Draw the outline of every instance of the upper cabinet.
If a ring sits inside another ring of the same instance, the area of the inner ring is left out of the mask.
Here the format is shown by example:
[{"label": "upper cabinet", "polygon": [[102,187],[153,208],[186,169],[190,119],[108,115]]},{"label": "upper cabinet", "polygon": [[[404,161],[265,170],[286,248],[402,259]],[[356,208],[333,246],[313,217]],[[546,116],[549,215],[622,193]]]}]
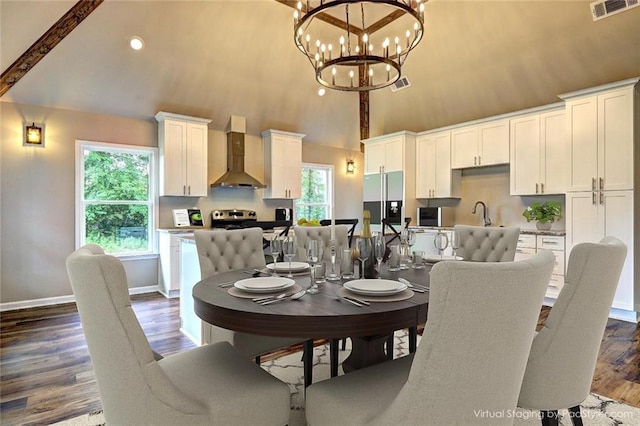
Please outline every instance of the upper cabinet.
[{"label": "upper cabinet", "polygon": [[452,152],[451,167],[457,169],[502,164],[509,163],[509,120],[502,119],[456,128],[451,131],[451,148]]},{"label": "upper cabinet", "polygon": [[566,135],[565,115],[564,109],[557,109],[542,113],[534,113],[511,119],[510,124],[510,191],[511,195],[563,194],[566,190],[567,170],[566,160],[568,153],[568,145]]},{"label": "upper cabinet", "polygon": [[461,171],[451,169],[451,131],[444,132],[419,135],[416,139],[416,198],[455,198],[459,197]]},{"label": "upper cabinet", "polygon": [[160,153],[159,170],[160,182],[159,195],[164,196],[185,196],[204,197],[208,195],[207,173],[208,151],[208,124],[211,120],[163,112],[158,112],[155,117],[159,123],[158,136],[158,144]]},{"label": "upper cabinet", "polygon": [[301,197],[302,155],[302,139],[306,135],[276,130],[266,130],[262,132],[264,155],[264,176],[267,187],[264,191],[263,199],[297,199]]},{"label": "upper cabinet", "polygon": [[569,184],[568,191],[618,190],[633,189],[633,159],[634,93],[633,80],[624,87],[610,88],[595,93],[586,91],[563,96],[566,101],[567,124],[570,148],[569,155]]},{"label": "upper cabinet", "polygon": [[371,174],[383,172],[407,171],[409,158],[411,158],[411,169],[413,169],[413,155],[415,148],[415,134],[411,132],[399,132],[392,134],[368,139],[362,141],[365,145],[365,151],[364,155],[365,167],[364,174]]}]

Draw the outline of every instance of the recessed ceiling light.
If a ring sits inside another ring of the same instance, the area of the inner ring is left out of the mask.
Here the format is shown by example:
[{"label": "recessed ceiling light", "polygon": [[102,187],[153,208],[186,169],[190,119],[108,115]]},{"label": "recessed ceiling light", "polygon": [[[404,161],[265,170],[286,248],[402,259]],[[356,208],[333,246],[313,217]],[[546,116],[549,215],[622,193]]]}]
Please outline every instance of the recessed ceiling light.
[{"label": "recessed ceiling light", "polygon": [[326,91],[327,90],[323,87],[320,87],[317,92],[318,96],[322,96],[321,97],[325,95]]},{"label": "recessed ceiling light", "polygon": [[132,36],[129,41],[130,46],[132,49],[137,51],[140,50],[144,47],[144,41],[141,37],[137,36]]}]

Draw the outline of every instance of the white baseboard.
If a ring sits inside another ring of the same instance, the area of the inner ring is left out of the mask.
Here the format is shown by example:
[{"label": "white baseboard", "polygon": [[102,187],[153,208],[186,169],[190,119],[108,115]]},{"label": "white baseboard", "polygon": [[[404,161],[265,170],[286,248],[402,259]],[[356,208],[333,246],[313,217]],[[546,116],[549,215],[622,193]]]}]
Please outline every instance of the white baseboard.
[{"label": "white baseboard", "polygon": [[[73,295],[69,295],[63,296],[45,298],[22,301],[0,303],[0,312],[46,306],[75,302],[75,299]],[[157,285],[150,286],[129,288],[129,295],[157,292],[159,290]]]}]

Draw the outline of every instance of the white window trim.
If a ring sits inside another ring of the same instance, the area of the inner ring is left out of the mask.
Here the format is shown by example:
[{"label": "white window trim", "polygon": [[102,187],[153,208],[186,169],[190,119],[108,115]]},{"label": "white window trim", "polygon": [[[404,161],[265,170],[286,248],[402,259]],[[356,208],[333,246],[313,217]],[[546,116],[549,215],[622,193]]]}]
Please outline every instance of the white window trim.
[{"label": "white window trim", "polygon": [[83,162],[84,158],[82,154],[85,148],[103,147],[106,150],[128,152],[147,152],[151,153],[150,169],[150,184],[149,188],[150,192],[150,197],[153,201],[153,208],[149,220],[149,243],[150,251],[145,253],[113,255],[122,259],[144,259],[157,257],[158,249],[158,245],[156,227],[159,217],[158,172],[158,148],[146,146],[111,143],[83,140],[75,140],[75,245],[76,249],[80,248],[83,244],[85,236],[86,225],[83,206],[83,197],[84,171]]},{"label": "white window trim", "polygon": [[[312,206],[321,206],[326,205],[328,210],[327,219],[332,219],[332,215],[335,210],[334,208],[335,200],[334,194],[335,178],[335,169],[334,165],[330,164],[308,163],[302,163],[302,169],[309,168],[316,169],[327,170],[329,175],[328,178],[329,182],[327,192],[327,203],[304,203],[305,205]],[[297,208],[297,202],[293,202],[294,208]],[[296,217],[296,213],[294,210],[294,217]]]}]

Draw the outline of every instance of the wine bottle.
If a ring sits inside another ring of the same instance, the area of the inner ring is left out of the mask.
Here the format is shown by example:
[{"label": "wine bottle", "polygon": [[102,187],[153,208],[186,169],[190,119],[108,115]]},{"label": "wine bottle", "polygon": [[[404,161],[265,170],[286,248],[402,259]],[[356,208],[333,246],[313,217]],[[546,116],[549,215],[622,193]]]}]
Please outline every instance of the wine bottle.
[{"label": "wine bottle", "polygon": [[365,238],[369,239],[371,248],[370,253],[364,263],[364,278],[376,278],[377,276],[375,268],[376,263],[374,244],[370,227],[370,211],[364,209],[363,216],[363,229],[360,238]]}]

